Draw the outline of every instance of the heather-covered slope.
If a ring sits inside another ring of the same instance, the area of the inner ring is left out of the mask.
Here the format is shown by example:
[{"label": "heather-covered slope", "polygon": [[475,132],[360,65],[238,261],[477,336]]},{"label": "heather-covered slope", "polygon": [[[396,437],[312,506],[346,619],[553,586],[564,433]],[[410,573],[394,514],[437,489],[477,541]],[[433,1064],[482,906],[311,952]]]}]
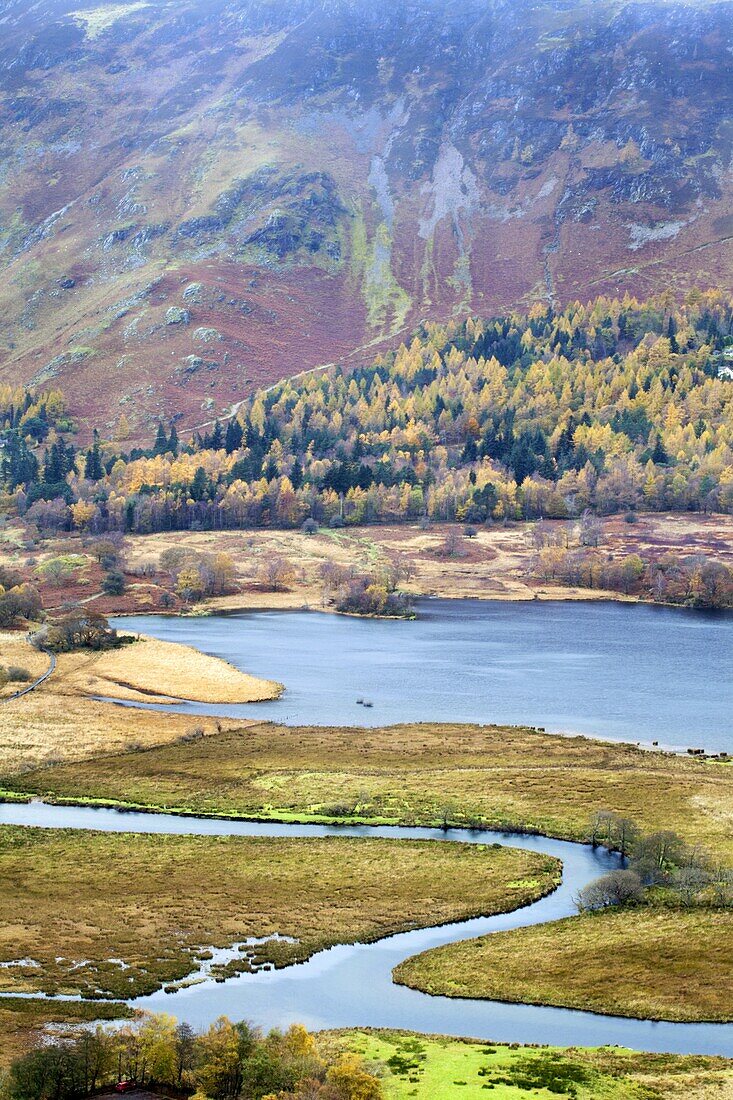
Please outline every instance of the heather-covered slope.
[{"label": "heather-covered slope", "polygon": [[85,5],[83,0],[0,4],[0,381],[58,383],[83,421],[131,431],[133,437],[148,436],[151,419],[180,411],[184,427],[211,420],[256,387],[409,331],[420,317],[445,318],[471,310],[482,314],[539,299],[563,301],[626,289],[638,292],[733,284],[730,90],[733,5],[656,3],[414,0],[402,3],[308,0],[287,4],[221,0]]}]

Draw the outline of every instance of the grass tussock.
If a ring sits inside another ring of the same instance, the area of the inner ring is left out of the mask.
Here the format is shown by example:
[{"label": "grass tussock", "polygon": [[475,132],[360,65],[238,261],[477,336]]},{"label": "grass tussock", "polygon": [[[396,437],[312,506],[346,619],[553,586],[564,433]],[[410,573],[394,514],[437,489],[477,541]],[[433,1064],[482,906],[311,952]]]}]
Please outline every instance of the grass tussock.
[{"label": "grass tussock", "polygon": [[707,908],[678,909],[647,907],[586,913],[551,925],[518,929],[442,947],[411,958],[395,969],[395,981],[434,994],[579,1008],[606,1014],[676,1021],[733,1021],[733,911]]},{"label": "grass tussock", "polygon": [[[0,969],[0,992],[36,991],[126,997],[151,992],[168,982],[182,979],[196,969],[195,958],[209,947],[226,947],[251,937],[288,936],[296,943],[278,941],[260,946],[257,961],[286,966],[334,943],[373,940],[400,930],[508,910],[527,904],[553,888],[559,879],[559,862],[533,853],[483,846],[343,838],[284,839],[110,834],[3,827],[0,831],[0,961],[14,964]],[[252,965],[244,954],[226,973]]]}]

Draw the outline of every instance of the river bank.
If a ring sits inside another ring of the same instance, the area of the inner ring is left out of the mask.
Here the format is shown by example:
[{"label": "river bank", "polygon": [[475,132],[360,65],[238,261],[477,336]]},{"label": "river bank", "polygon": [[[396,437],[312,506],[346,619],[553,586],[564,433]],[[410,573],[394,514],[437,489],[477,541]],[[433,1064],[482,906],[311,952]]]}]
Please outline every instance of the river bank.
[{"label": "river bank", "polygon": [[296,1020],[313,1029],[352,1027],[403,1027],[408,1019],[411,1029],[458,1036],[468,1033],[487,1040],[567,1046],[571,1034],[574,1045],[618,1044],[641,1050],[733,1056],[733,1025],[658,1023],[549,1007],[432,997],[393,983],[392,970],[407,958],[425,950],[488,933],[561,920],[574,912],[573,898],[586,883],[605,870],[618,866],[618,857],[601,849],[537,837],[477,830],[443,830],[255,824],[129,814],[109,810],[51,807],[39,803],[29,806],[0,805],[0,823],[59,828],[60,821],[78,837],[81,830],[90,829],[89,837],[106,833],[191,835],[270,838],[276,853],[275,838],[340,838],[341,843],[365,844],[382,837],[398,842],[419,840],[463,847],[497,845],[541,854],[562,862],[563,878],[559,887],[529,906],[496,916],[482,917],[403,932],[370,943],[342,944],[317,953],[299,966],[239,973],[222,983],[209,978],[196,984],[137,998],[130,1002],[137,1009],[172,1012],[196,1025],[206,1025],[223,1014],[233,1018],[247,1018],[265,1027],[284,1027]]}]

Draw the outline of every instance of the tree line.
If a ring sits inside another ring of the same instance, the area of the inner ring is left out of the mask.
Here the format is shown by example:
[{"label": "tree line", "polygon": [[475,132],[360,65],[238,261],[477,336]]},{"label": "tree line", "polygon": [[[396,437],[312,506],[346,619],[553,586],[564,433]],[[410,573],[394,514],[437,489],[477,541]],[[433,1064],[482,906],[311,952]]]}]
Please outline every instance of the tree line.
[{"label": "tree line", "polygon": [[[698,552],[687,554],[668,552],[656,556],[640,550],[616,558],[603,550],[603,526],[587,511],[578,522],[561,526],[538,523],[532,533],[536,550],[531,563],[531,573],[533,577],[546,583],[609,591],[638,596],[654,602],[706,608],[727,608],[733,606],[733,570],[720,561]],[[636,512],[625,517],[632,524],[636,522]]]},{"label": "tree line", "polygon": [[293,1025],[285,1032],[274,1030],[266,1034],[246,1023],[233,1023],[224,1016],[199,1033],[187,1024],[178,1024],[174,1018],[159,1013],[119,1027],[80,1028],[45,1039],[11,1065],[0,1090],[3,1100],[79,1100],[125,1080],[142,1089],[212,1100],[381,1100],[384,1094],[378,1077],[354,1055],[328,1053],[301,1025]]},{"label": "tree line", "polygon": [[[119,441],[95,435],[85,452],[66,437],[59,396],[13,396],[11,414],[3,420],[1,476],[9,505],[43,529],[140,532],[268,526],[295,527],[306,521],[351,525],[421,518],[479,524],[490,520],[574,517],[589,509],[601,515],[628,510],[732,511],[733,507],[733,383],[723,368],[733,342],[733,301],[721,292],[691,291],[680,305],[667,294],[642,302],[628,296],[573,303],[560,312],[538,304],[526,314],[423,325],[410,342],[353,371],[334,367],[289,380],[244,402],[235,417],[182,444],[175,425],[158,424],[150,446],[123,451]],[[37,430],[34,407],[47,408],[44,431]]]}]

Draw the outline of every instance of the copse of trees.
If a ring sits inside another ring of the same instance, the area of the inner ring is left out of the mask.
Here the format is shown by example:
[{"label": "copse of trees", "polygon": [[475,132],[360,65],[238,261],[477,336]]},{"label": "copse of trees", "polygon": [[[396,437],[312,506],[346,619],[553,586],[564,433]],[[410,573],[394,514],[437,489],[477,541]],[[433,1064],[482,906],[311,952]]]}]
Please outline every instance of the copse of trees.
[{"label": "copse of trees", "polygon": [[141,1020],[115,1029],[102,1027],[55,1035],[12,1064],[3,1086],[4,1100],[78,1100],[116,1084],[120,1079],[132,1081],[139,1088],[170,1090],[212,1100],[382,1100],[383,1094],[379,1079],[354,1056],[327,1056],[319,1050],[315,1038],[299,1025],[266,1034],[246,1023],[233,1023],[223,1016],[202,1033],[166,1015],[148,1015]]},{"label": "copse of trees", "polygon": [[194,602],[207,596],[228,594],[236,589],[236,569],[232,559],[227,553],[206,554],[182,547],[174,547],[164,551],[160,556],[159,565],[161,570],[169,574],[178,595],[187,603]]},{"label": "copse of trees", "polygon": [[674,831],[664,830],[644,834],[632,819],[606,811],[597,811],[591,818],[587,840],[594,846],[603,845],[621,853],[626,866],[602,875],[581,890],[575,900],[580,911],[595,911],[614,906],[652,903],[733,907],[733,870],[715,862],[709,855],[697,848],[690,848]]},{"label": "copse of trees", "polygon": [[[552,526],[540,523],[532,530],[536,551],[531,564],[531,575],[546,583],[605,590],[637,595],[653,601],[707,608],[733,607],[733,571],[723,563],[699,553],[683,555],[668,552],[656,558],[635,552],[619,557],[609,557],[602,547],[602,530],[595,517],[586,511],[578,522]],[[634,520],[636,513],[626,518]]]},{"label": "copse of trees", "polygon": [[691,291],[680,306],[667,294],[643,303],[631,297],[575,302],[559,313],[541,303],[527,313],[422,326],[411,342],[349,373],[335,367],[291,379],[244,402],[235,417],[182,444],[175,427],[158,424],[150,446],[125,453],[96,436],[86,451],[77,451],[61,430],[62,418],[43,440],[18,425],[7,430],[1,478],[17,509],[42,530],[121,531],[137,532],[265,526],[300,527],[306,521],[352,525],[432,518],[475,525],[492,520],[574,517],[589,509],[599,515],[631,510],[733,511],[733,383],[719,371],[723,349],[733,343],[733,303],[724,293]]},{"label": "copse of trees", "polygon": [[50,623],[46,623],[30,636],[31,643],[38,649],[55,653],[69,652],[80,649],[103,650],[116,647],[124,642],[118,635],[116,630],[110,626],[105,616],[91,612],[76,611]]},{"label": "copse of trees", "polygon": [[336,603],[337,610],[345,613],[404,618],[413,615],[409,598],[403,593],[389,587],[383,578],[366,574],[353,577],[341,590]]}]

